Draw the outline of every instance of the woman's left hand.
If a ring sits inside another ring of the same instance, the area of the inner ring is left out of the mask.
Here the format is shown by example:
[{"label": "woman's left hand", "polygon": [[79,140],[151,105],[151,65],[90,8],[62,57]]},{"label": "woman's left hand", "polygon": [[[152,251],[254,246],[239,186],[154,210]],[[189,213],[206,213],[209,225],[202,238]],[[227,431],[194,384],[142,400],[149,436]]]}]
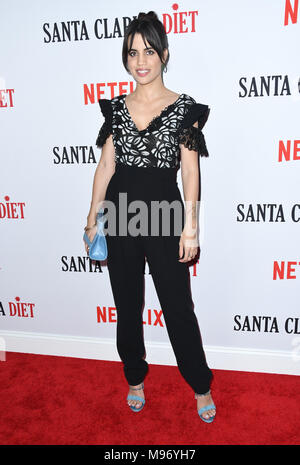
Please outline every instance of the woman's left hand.
[{"label": "woman's left hand", "polygon": [[184,231],[183,231],[180,238],[179,245],[179,260],[177,261],[183,262],[187,262],[191,260],[196,256],[199,246],[199,245],[196,232],[194,235],[189,235]]}]

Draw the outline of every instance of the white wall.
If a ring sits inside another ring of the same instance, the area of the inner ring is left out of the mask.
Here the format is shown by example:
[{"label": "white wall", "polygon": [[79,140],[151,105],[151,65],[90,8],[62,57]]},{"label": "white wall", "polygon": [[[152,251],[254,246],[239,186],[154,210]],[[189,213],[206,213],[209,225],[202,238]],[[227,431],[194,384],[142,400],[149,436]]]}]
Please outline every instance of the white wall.
[{"label": "white wall", "polygon": [[[300,29],[300,12],[285,25],[286,0],[198,1],[179,3],[177,15],[182,14],[187,32],[176,33],[174,27],[169,31],[170,59],[164,85],[176,92],[190,94],[197,102],[208,104],[211,110],[204,132],[210,157],[200,159],[202,188],[200,245],[201,253],[199,262],[190,268],[193,299],[210,368],[300,374],[299,247],[300,201],[299,192],[300,158],[298,64]],[[1,62],[0,74],[1,180],[0,214],[1,244],[0,267],[0,327],[1,347],[13,351],[114,360],[120,360],[115,347],[116,317],[107,266],[97,267],[87,259],[82,238],[91,199],[93,176],[102,151],[95,147],[96,136],[103,121],[95,91],[91,102],[84,90],[100,87],[103,99],[134,90],[135,84],[122,66],[123,21],[143,11],[155,10],[161,19],[175,20],[171,2],[153,1],[112,2],[57,0],[42,5],[36,0],[24,2],[14,0],[1,9],[0,22]],[[155,311],[161,309],[147,265],[144,322],[147,362],[176,365],[165,327],[155,324]],[[89,40],[76,40],[73,28],[70,40],[59,41],[62,35],[62,24],[79,20],[78,37],[87,30]],[[265,220],[246,221],[239,212],[240,208],[247,214],[252,206],[255,219],[258,207],[275,203],[273,221],[268,206]],[[95,35],[94,24],[102,34],[106,23],[109,36],[117,22],[122,36],[98,39]],[[290,159],[279,161],[281,143],[286,147],[291,146]],[[283,279],[273,276],[275,261],[284,267]],[[270,79],[270,92],[260,92],[261,78]],[[112,316],[105,322],[97,320],[97,308]],[[79,160],[72,160],[71,151],[78,146]],[[12,313],[18,302],[24,316]],[[254,316],[261,321],[261,327],[252,328]],[[111,94],[111,83],[116,83],[115,94]],[[291,1],[291,12],[297,2]],[[84,159],[82,147],[87,151]]]}]

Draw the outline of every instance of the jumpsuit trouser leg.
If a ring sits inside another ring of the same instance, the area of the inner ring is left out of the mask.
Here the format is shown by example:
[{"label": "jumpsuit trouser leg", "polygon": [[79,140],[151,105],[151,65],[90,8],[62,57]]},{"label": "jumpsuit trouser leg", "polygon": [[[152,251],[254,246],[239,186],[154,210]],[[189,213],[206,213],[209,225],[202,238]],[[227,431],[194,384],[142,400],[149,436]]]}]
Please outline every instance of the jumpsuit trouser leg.
[{"label": "jumpsuit trouser leg", "polygon": [[202,344],[201,335],[197,318],[194,311],[194,306],[191,294],[189,269],[187,263],[179,262],[179,237],[168,238],[160,237],[158,238],[144,238],[147,259],[150,271],[161,307],[171,345],[172,346],[179,370],[183,377],[196,393],[205,393],[209,390],[212,373],[207,364]]},{"label": "jumpsuit trouser leg", "polygon": [[144,291],[144,278],[145,258],[138,238],[129,237],[124,237],[108,238],[111,253],[107,263],[110,277],[111,285],[117,312],[117,320],[116,333],[117,349],[120,357],[124,364],[123,371],[129,385],[137,385],[142,383],[148,371],[148,364],[145,359],[145,350],[143,332],[143,313]]},{"label": "jumpsuit trouser leg", "polygon": [[[180,373],[195,392],[200,394],[205,393],[209,390],[212,373],[206,362],[198,323],[194,310],[194,306],[191,294],[189,269],[188,264],[179,262],[179,236],[111,236],[107,235],[108,249],[108,259],[107,264],[117,312],[117,349],[120,357],[124,364],[124,374],[129,385],[138,385],[143,381],[148,371],[148,364],[145,359],[145,349],[143,333],[144,273],[146,256],[150,271],[161,306],[169,337],[177,362]],[[107,190],[107,198],[116,202],[119,192],[128,192],[131,199],[141,199],[147,201],[155,195],[158,198],[170,200],[177,198],[182,202],[176,183],[174,175],[167,169],[127,167],[118,167],[112,181]]]}]

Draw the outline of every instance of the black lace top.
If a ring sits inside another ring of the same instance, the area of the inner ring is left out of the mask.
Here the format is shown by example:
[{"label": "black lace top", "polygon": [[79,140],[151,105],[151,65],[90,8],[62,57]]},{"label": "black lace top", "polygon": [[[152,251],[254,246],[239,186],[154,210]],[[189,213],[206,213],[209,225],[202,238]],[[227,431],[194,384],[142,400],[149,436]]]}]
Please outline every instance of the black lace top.
[{"label": "black lace top", "polygon": [[[210,110],[208,105],[198,103],[191,97],[183,92],[174,103],[165,107],[159,115],[153,118],[145,130],[138,130],[130,115],[125,102],[126,93],[111,99],[101,99],[98,102],[105,120],[100,128],[96,142],[97,147],[102,147],[110,134],[112,134],[115,151],[115,162],[132,166],[143,167],[174,168],[179,166],[180,154],[180,144],[191,150],[197,151],[199,156],[209,156],[202,129],[207,120]],[[198,120],[198,128],[192,125]]]}]

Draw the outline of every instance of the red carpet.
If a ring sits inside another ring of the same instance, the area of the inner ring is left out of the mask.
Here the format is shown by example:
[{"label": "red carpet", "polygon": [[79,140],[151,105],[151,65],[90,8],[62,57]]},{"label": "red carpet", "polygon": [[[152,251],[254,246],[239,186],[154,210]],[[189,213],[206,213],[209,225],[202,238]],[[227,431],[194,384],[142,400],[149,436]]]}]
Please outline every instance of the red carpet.
[{"label": "red carpet", "polygon": [[300,443],[300,400],[299,377],[295,376],[229,371],[213,370],[212,394],[217,407],[217,415],[213,424],[205,424],[198,416],[192,390],[182,378],[177,367],[150,365],[148,374],[145,380],[146,405],[140,413],[133,413],[126,403],[128,388],[123,373],[121,362],[115,362],[15,353],[6,353],[6,361],[0,362],[1,410],[0,445],[143,445],[199,445],[203,444],[236,445],[295,445]]}]

